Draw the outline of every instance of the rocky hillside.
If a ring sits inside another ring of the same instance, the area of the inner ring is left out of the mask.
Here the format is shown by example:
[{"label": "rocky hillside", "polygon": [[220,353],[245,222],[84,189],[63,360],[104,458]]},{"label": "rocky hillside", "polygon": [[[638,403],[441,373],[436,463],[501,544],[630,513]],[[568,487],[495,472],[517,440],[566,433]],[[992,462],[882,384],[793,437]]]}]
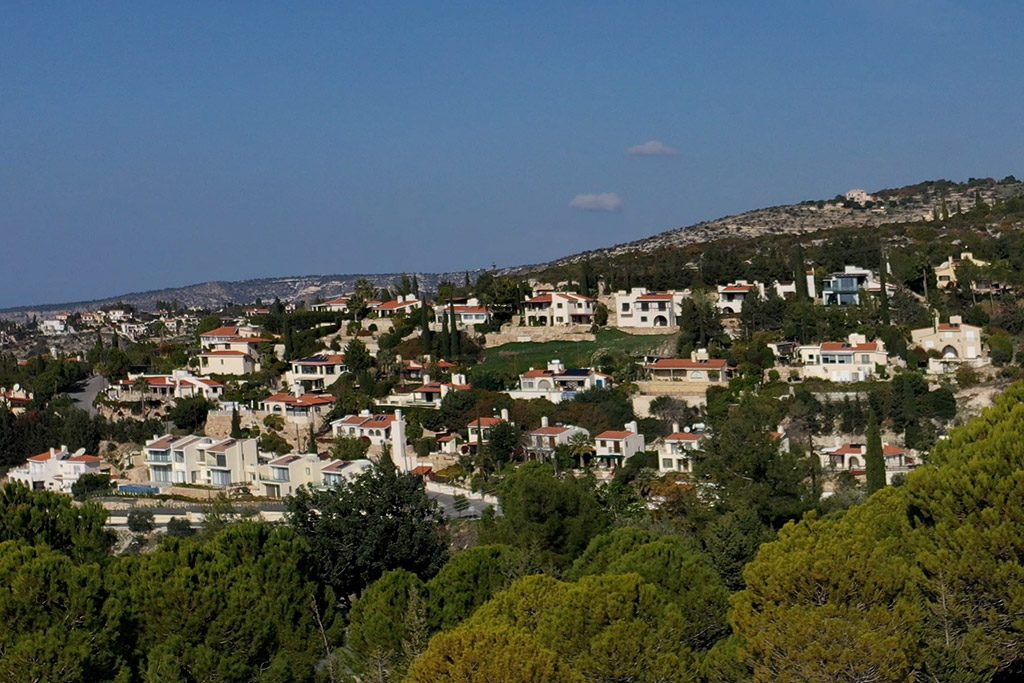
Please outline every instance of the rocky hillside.
[{"label": "rocky hillside", "polygon": [[607,258],[633,252],[647,252],[731,238],[754,238],[766,235],[808,233],[842,227],[868,227],[882,224],[932,220],[937,212],[941,219],[943,209],[953,213],[958,205],[966,212],[978,198],[987,203],[1024,193],[1024,184],[1011,176],[1001,181],[990,179],[972,179],[965,183],[942,180],[924,182],[916,185],[867,193],[870,198],[848,199],[843,194],[828,200],[812,200],[793,205],[769,207],[670,230],[644,239],[567,256],[549,263],[520,267],[509,271],[522,273],[575,263],[590,258]]}]

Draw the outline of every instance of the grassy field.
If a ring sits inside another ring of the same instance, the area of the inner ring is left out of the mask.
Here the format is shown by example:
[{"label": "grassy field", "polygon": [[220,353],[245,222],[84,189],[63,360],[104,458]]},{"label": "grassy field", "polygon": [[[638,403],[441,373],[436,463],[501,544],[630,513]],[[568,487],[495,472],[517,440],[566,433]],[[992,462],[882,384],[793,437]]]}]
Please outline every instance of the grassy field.
[{"label": "grassy field", "polygon": [[531,367],[542,368],[552,359],[559,359],[569,367],[586,367],[600,350],[621,351],[631,355],[642,355],[657,348],[676,335],[632,335],[613,329],[599,330],[595,341],[580,341],[522,342],[510,343],[487,349],[484,361],[476,367],[487,370],[515,375],[525,371]]}]

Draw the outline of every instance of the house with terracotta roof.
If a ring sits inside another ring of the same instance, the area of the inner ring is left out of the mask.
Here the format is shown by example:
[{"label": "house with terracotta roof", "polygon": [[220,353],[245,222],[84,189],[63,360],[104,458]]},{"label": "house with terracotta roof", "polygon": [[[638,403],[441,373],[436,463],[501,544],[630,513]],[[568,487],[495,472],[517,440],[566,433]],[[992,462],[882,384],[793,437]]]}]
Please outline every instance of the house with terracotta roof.
[{"label": "house with terracotta roof", "polygon": [[180,398],[191,398],[201,396],[212,402],[218,402],[223,395],[224,384],[209,377],[196,376],[184,369],[178,369],[169,374],[129,374],[127,378],[116,381],[109,386],[106,392],[111,399],[119,401],[138,401],[140,397],[140,389],[135,386],[140,378],[144,379],[148,387],[141,397],[144,401],[157,403],[168,403]]},{"label": "house with terracotta roof", "polygon": [[280,392],[267,397],[260,401],[259,410],[268,414],[274,414],[282,416],[287,424],[301,428],[305,434],[311,424],[315,430],[322,425],[324,419],[334,406],[336,399],[333,395],[313,392],[305,392],[301,384],[295,384],[291,392]]},{"label": "house with terracotta roof", "polygon": [[529,459],[549,460],[558,446],[570,444],[573,436],[578,434],[589,438],[589,430],[573,425],[550,425],[549,417],[542,417],[541,427],[528,432],[526,439],[526,454]]},{"label": "house with terracotta roof", "polygon": [[698,349],[690,353],[690,358],[660,358],[644,366],[648,379],[654,382],[671,382],[670,391],[680,391],[680,385],[693,385],[703,389],[709,386],[725,386],[732,377],[733,370],[724,359],[711,358],[706,349]]},{"label": "house with terracotta roof", "polygon": [[637,423],[633,421],[626,424],[624,430],[607,430],[598,434],[594,439],[594,455],[600,467],[607,469],[617,469],[627,460],[634,455],[645,450],[645,437],[639,433]]},{"label": "house with terracotta roof", "polygon": [[47,490],[71,494],[73,486],[82,475],[89,474],[100,474],[102,461],[98,456],[84,454],[84,449],[72,454],[63,444],[59,449],[51,448],[47,451],[29,457],[24,467],[9,470],[7,476],[9,481],[23,484],[32,490]]},{"label": "house with terracotta roof", "polygon": [[209,350],[198,354],[199,366],[202,371],[219,375],[248,375],[256,372],[259,367],[252,355],[245,352],[234,350]]},{"label": "house with terracotta roof", "polygon": [[312,311],[323,312],[331,312],[348,313],[349,309],[348,305],[350,300],[349,296],[342,296],[318,303],[314,303],[310,307]]},{"label": "house with terracotta roof", "polygon": [[[849,472],[857,476],[864,476],[866,472],[866,461],[867,445],[860,443],[841,443],[837,442],[835,447],[821,449],[820,457],[823,470],[832,473]],[[898,474],[905,474],[920,465],[919,460],[909,449],[889,444],[883,444],[883,457],[885,461],[886,482],[892,484],[892,478]]]},{"label": "house with terracotta roof", "polygon": [[593,323],[593,319],[596,312],[596,301],[592,298],[573,292],[564,292],[552,291],[538,294],[524,301],[524,318],[526,326],[563,326],[577,324],[589,325]]},{"label": "house with terracotta roof", "polygon": [[440,329],[444,318],[448,318],[450,324],[451,317],[454,313],[456,328],[472,330],[475,325],[488,323],[491,319],[493,313],[492,308],[482,305],[476,297],[465,300],[457,300],[451,304],[443,303],[435,304],[433,308],[435,319],[432,329]]},{"label": "house with terracotta roof", "polygon": [[[957,281],[957,269],[966,266],[973,266],[977,268],[989,267],[990,262],[975,258],[971,252],[962,252],[958,258],[951,256],[934,268],[936,279],[936,285],[939,289],[943,289],[951,287],[955,285]],[[971,284],[972,289],[977,290],[985,287],[978,287],[977,281],[972,281]]]},{"label": "house with terracotta roof", "polygon": [[255,487],[258,473],[259,455],[257,439],[221,439],[204,436],[178,436],[167,434],[147,441],[143,446],[144,461],[150,480],[160,486],[168,486],[178,483],[185,483],[218,487],[241,486]]},{"label": "house with terracotta roof", "polygon": [[539,398],[545,398],[555,403],[573,398],[577,393],[596,388],[611,388],[613,384],[611,376],[589,368],[567,368],[563,362],[558,359],[553,359],[542,369],[531,368],[520,375],[518,389],[505,392],[513,398],[528,400]]},{"label": "house with terracotta roof", "polygon": [[23,414],[27,409],[34,397],[32,392],[24,388],[19,384],[15,384],[11,389],[0,387],[0,404],[10,410],[12,414],[17,415]]},{"label": "house with terracotta roof", "polygon": [[373,464],[366,459],[350,461],[323,459],[313,454],[297,454],[293,453],[270,460],[265,464],[260,466],[257,487],[259,494],[271,498],[285,498],[301,487],[308,486],[319,489],[334,487],[351,481]]},{"label": "house with terracotta roof", "polygon": [[659,472],[663,474],[671,472],[692,473],[693,469],[693,459],[695,452],[700,451],[704,443],[705,433],[688,428],[680,431],[678,423],[673,423],[671,433],[662,439],[658,446],[658,452]]},{"label": "house with terracotta roof", "polygon": [[744,280],[738,280],[726,285],[718,285],[717,290],[718,297],[715,305],[720,314],[728,316],[741,314],[744,301],[753,297],[764,297],[765,293],[764,285],[759,282],[748,282]]},{"label": "house with terracotta roof", "polygon": [[322,353],[291,361],[291,369],[285,373],[284,380],[287,386],[292,386],[297,382],[312,390],[323,390],[335,382],[339,376],[349,371],[343,355],[331,353]]},{"label": "house with terracotta roof", "polygon": [[392,414],[375,414],[366,409],[357,414],[351,414],[331,422],[332,433],[335,438],[348,438],[365,439],[370,442],[370,452],[376,455],[381,454],[386,446],[390,448],[391,460],[399,470],[407,472],[417,465],[415,454],[407,447],[406,430],[406,422],[401,410],[397,410]]},{"label": "house with terracotta roof", "polygon": [[363,459],[351,461],[335,460],[325,465],[321,470],[322,482],[322,486],[326,488],[334,487],[353,480],[358,477],[361,473],[373,466],[373,462]]},{"label": "house with terracotta roof", "polygon": [[798,348],[799,363],[792,367],[780,366],[776,368],[784,377],[787,370],[791,378],[810,379],[821,379],[837,382],[851,382],[868,381],[879,377],[881,372],[885,371],[890,362],[888,353],[882,340],[868,342],[864,335],[852,333],[845,342],[823,342],[819,344],[803,345]]},{"label": "house with terracotta roof", "polygon": [[500,417],[492,416],[482,416],[471,422],[467,425],[468,443],[472,446],[479,446],[489,442],[491,430],[497,425],[503,422],[509,422],[509,413],[508,409],[501,409]]},{"label": "house with terracotta roof", "polygon": [[680,291],[650,292],[645,288],[632,288],[628,293],[623,290],[615,294],[616,327],[653,328],[665,328],[678,327],[682,301],[690,296],[689,290]]},{"label": "house with terracotta roof", "polygon": [[962,365],[980,367],[989,364],[982,340],[980,327],[963,323],[961,316],[951,316],[948,323],[939,323],[939,316],[936,311],[932,326],[911,330],[911,336],[913,345],[929,353],[928,368],[930,373],[937,374],[953,372]]},{"label": "house with terracotta roof", "polygon": [[423,302],[419,301],[413,294],[408,295],[401,295],[392,300],[381,302],[372,302],[371,311],[378,317],[392,317],[396,315],[408,315],[423,306]]}]

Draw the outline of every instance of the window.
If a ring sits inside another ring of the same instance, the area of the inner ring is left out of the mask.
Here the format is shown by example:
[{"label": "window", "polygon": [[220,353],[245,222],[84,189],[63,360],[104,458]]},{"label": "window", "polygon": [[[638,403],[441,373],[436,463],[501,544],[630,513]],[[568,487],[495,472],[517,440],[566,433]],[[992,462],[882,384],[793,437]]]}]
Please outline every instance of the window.
[{"label": "window", "polygon": [[865,354],[864,353],[861,357],[861,364],[865,364],[865,365],[870,363],[870,359],[869,355]]},{"label": "window", "polygon": [[662,469],[673,469],[673,460],[670,458],[662,458]]},{"label": "window", "polygon": [[627,302],[623,302],[621,308],[622,312],[629,312],[630,308],[630,304]]}]

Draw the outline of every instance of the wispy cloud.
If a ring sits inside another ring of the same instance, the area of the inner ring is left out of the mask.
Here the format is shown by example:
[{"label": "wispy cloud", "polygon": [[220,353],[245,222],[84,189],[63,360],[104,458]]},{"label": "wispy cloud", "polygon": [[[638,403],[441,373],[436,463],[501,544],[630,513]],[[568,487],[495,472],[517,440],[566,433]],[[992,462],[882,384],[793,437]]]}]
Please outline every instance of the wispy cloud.
[{"label": "wispy cloud", "polygon": [[620,197],[615,193],[595,193],[593,194],[578,194],[570,201],[569,206],[577,209],[593,211],[620,212],[623,208],[623,203]]},{"label": "wispy cloud", "polygon": [[660,141],[652,140],[639,145],[632,146],[625,151],[629,155],[652,156],[676,156],[680,153],[675,149],[666,145]]}]

